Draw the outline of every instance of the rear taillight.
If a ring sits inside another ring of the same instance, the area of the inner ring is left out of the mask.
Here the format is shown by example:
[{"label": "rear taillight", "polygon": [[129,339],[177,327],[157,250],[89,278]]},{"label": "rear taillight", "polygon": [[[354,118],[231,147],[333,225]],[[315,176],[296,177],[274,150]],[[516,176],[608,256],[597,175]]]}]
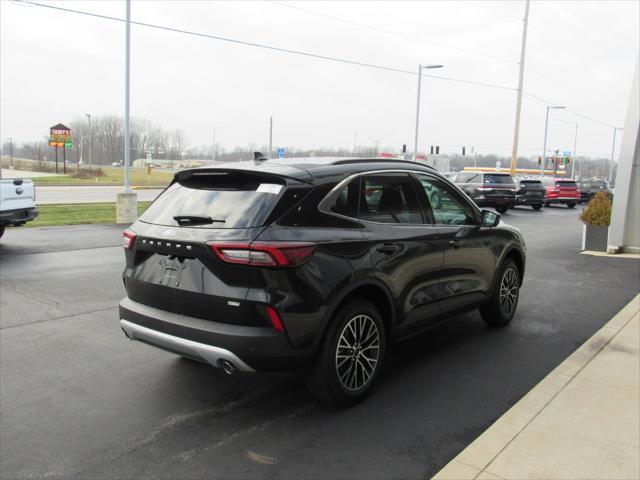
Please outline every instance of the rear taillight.
[{"label": "rear taillight", "polygon": [[284,327],[277,311],[273,307],[269,306],[266,307],[267,314],[274,328],[278,331],[282,333],[284,332]]},{"label": "rear taillight", "polygon": [[130,250],[132,247],[135,241],[136,237],[136,233],[131,230],[126,229],[123,233],[123,246],[125,250]]},{"label": "rear taillight", "polygon": [[254,266],[277,267],[291,267],[300,265],[311,256],[317,244],[305,242],[255,242],[250,244],[244,243],[223,243],[211,242],[210,246],[219,259],[225,262],[230,263]]}]

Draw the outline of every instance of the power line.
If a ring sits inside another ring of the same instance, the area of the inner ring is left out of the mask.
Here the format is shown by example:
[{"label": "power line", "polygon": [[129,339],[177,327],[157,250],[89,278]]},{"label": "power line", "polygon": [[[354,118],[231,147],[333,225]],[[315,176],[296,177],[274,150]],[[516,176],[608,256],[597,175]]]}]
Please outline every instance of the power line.
[{"label": "power line", "polygon": [[[241,40],[182,29],[137,21],[131,21],[130,24],[161,30],[231,43],[302,56],[369,68],[415,76],[418,72],[378,64],[374,64],[313,53],[300,50],[296,50]],[[35,2],[27,0],[14,0],[16,4],[29,5],[70,13],[119,22],[124,22],[124,19],[90,12]],[[510,91],[516,91],[516,88],[497,84],[422,73],[426,77],[447,81]],[[573,114],[596,123],[612,128],[613,126],[569,109],[565,110]],[[547,100],[524,90],[523,94],[548,105],[556,103]]]},{"label": "power line", "polygon": [[[296,50],[241,40],[171,27],[132,20],[130,23],[135,25],[194,36],[254,47],[275,51],[336,62],[416,76],[416,72],[412,70],[407,70],[378,64],[374,64],[313,53],[300,50]],[[124,19],[105,15],[35,2],[27,0],[13,0],[18,3],[25,4],[71,13],[104,19],[113,21],[124,22]],[[460,83],[506,90],[516,90],[512,87],[502,85],[438,75],[426,74],[421,74],[425,77]]]},{"label": "power line", "polygon": [[437,46],[443,48],[492,59],[505,63],[517,63],[516,61],[502,57],[442,43],[426,39],[383,28],[343,18],[301,7],[274,0],[268,0],[272,3],[284,7],[304,12],[310,14],[327,18],[336,21],[383,33],[394,36],[420,42]]}]

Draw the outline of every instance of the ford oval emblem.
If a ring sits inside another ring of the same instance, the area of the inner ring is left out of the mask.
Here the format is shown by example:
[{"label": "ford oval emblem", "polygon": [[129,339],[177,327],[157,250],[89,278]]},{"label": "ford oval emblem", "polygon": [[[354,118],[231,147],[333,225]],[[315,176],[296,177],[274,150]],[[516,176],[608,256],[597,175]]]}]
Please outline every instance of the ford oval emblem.
[{"label": "ford oval emblem", "polygon": [[19,195],[22,194],[24,190],[23,189],[22,187],[17,187],[15,191],[17,192],[15,193]]},{"label": "ford oval emblem", "polygon": [[171,229],[168,229],[164,231],[163,234],[167,236],[174,236],[175,234],[175,230]]}]

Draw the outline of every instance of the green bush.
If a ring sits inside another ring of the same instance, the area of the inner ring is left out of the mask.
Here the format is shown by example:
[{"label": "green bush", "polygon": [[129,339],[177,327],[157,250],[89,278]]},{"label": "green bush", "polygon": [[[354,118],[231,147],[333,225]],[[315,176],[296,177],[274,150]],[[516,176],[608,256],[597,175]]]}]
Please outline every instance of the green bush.
[{"label": "green bush", "polygon": [[580,220],[587,225],[598,226],[610,226],[610,221],[612,204],[610,196],[605,192],[598,192],[589,202],[587,206],[580,215]]}]

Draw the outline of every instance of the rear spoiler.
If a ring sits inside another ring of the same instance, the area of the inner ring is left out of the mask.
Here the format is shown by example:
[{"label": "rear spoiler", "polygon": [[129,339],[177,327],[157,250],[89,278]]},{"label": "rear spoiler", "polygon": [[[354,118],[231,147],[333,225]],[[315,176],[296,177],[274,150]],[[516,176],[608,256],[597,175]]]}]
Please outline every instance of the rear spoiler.
[{"label": "rear spoiler", "polygon": [[[295,182],[305,183],[311,185],[313,184],[313,178],[309,173],[304,170],[297,169],[295,176],[287,171],[291,168],[283,168],[279,165],[271,164],[267,165],[263,164],[266,168],[255,169],[237,168],[226,166],[223,168],[201,168],[185,170],[178,172],[174,175],[174,179],[172,183],[185,181],[195,176],[202,176],[232,173],[244,173],[255,176],[262,177],[266,179],[280,179],[291,180]],[[286,172],[277,172],[281,169]]]}]

